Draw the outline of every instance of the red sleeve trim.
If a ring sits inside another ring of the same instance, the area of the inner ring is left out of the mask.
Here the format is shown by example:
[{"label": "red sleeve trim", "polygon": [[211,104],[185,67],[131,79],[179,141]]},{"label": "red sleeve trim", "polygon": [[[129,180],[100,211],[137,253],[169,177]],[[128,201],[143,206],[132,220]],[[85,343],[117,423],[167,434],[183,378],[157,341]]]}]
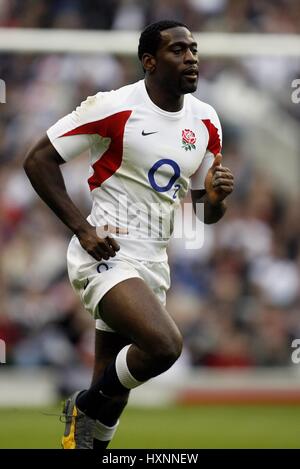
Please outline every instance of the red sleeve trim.
[{"label": "red sleeve trim", "polygon": [[216,155],[216,154],[221,152],[221,141],[218,128],[209,120],[211,119],[202,119],[202,121],[205,125],[208,131],[209,135],[209,139],[207,147],[207,150]]},{"label": "red sleeve trim", "polygon": [[100,120],[84,124],[62,135],[61,137],[76,135],[91,134],[97,134],[104,138],[107,137],[111,138],[111,142],[109,147],[105,152],[100,159],[95,162],[92,167],[94,171],[92,176],[88,180],[89,186],[91,191],[98,187],[116,172],[122,163],[123,151],[123,139],[125,126],[132,112],[131,110],[126,110],[112,115]]}]

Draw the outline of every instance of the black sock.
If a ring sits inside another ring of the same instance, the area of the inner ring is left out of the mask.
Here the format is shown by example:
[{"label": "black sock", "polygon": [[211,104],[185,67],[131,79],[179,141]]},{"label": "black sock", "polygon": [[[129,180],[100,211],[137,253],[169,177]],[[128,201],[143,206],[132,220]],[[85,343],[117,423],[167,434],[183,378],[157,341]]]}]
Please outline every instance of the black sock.
[{"label": "black sock", "polygon": [[[111,399],[92,389],[81,392],[76,400],[76,404],[80,411],[81,411],[88,416],[94,420],[98,419],[100,420],[99,416],[101,415],[101,410]],[[107,426],[114,426],[114,421],[112,424]],[[105,422],[101,422],[105,424]]]},{"label": "black sock", "polygon": [[103,413],[105,406],[110,404],[113,397],[116,396],[125,394],[129,391],[120,382],[116,373],[115,362],[113,362],[105,369],[103,374],[96,383],[91,386],[89,390],[81,392],[77,398],[76,403],[79,409],[91,418],[100,420],[104,424],[108,426],[113,426],[116,422],[118,418],[114,418],[113,416],[106,415],[103,422]]},{"label": "black sock", "polygon": [[123,386],[119,380],[116,370],[115,361],[106,367],[102,376],[99,380],[95,385],[105,395],[111,397],[121,395],[129,390]]}]

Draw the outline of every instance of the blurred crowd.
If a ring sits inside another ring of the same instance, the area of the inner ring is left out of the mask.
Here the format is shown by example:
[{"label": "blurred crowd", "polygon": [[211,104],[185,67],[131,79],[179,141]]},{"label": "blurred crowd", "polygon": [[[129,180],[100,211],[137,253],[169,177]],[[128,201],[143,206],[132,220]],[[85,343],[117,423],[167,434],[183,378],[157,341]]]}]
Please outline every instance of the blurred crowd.
[{"label": "blurred crowd", "polygon": [[246,32],[285,33],[300,33],[300,15],[297,0],[163,0],[111,0],[54,0],[50,2],[45,0],[0,0],[0,26],[40,28],[128,29],[141,29],[147,24],[163,18],[171,18],[184,22],[189,25],[192,30],[211,31]]},{"label": "blurred crowd", "polygon": [[[298,106],[292,104],[289,97],[273,91],[282,87],[282,76],[274,73],[272,87],[266,89],[258,69],[254,77],[253,67],[242,61],[202,60],[199,96],[216,107],[224,129],[224,159],[235,175],[236,189],[230,198],[228,213],[218,225],[205,227],[205,244],[199,251],[185,250],[183,240],[173,239],[169,250],[172,284],[168,297],[168,309],[179,325],[185,339],[185,352],[191,366],[228,367],[291,366],[291,341],[300,336],[300,187],[280,186],[266,166],[258,166],[251,152],[255,146],[246,150],[247,130],[240,118],[231,121],[222,108],[223,99],[218,99],[221,81],[227,76],[226,95],[239,83],[251,90],[251,104],[255,96],[261,104],[264,99],[270,99],[279,113],[283,112],[298,126],[300,117]],[[24,175],[22,164],[26,150],[52,123],[72,109],[87,96],[101,90],[116,88],[142,77],[140,66],[135,58],[118,56],[76,55],[23,56],[2,54],[0,58],[0,77],[5,79],[7,86],[7,104],[0,104],[0,337],[6,340],[8,364],[20,366],[52,365],[61,373],[61,393],[76,388],[76,382],[89,373],[93,360],[94,324],[73,292],[67,278],[65,254],[71,234],[38,198]],[[0,5],[0,25],[20,27],[50,27],[121,28],[126,26],[138,29],[148,22],[164,17],[176,18],[202,30],[297,32],[300,24],[298,10],[294,1],[272,1],[188,0],[156,2],[138,1],[80,1],[26,2],[1,0]],[[87,159],[84,155],[63,168],[67,187],[73,199],[85,214],[89,214],[90,200],[86,181],[88,174]],[[300,67],[298,62],[284,69],[287,82]],[[286,177],[293,170],[285,167]]]}]

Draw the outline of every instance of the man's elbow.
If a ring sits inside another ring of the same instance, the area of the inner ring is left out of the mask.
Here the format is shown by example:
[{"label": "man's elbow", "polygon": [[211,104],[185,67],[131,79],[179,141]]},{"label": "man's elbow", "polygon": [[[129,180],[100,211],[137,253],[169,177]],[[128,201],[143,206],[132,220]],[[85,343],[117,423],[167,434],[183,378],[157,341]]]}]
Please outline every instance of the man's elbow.
[{"label": "man's elbow", "polygon": [[23,165],[24,170],[28,177],[31,174],[38,165],[38,152],[33,149],[35,148],[31,149],[30,149],[26,155],[24,160]]},{"label": "man's elbow", "polygon": [[45,135],[34,145],[30,148],[26,155],[23,163],[23,167],[27,175],[28,175],[41,165],[51,165],[51,169],[53,164],[58,165],[62,164],[64,162],[54,148],[50,142],[48,137]]}]

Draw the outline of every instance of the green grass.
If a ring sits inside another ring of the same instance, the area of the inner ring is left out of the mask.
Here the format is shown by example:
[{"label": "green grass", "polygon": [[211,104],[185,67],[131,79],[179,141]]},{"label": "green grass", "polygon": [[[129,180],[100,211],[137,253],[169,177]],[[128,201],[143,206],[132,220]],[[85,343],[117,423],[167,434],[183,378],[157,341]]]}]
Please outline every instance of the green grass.
[{"label": "green grass", "polygon": [[[172,407],[156,409],[128,408],[124,414],[118,431],[115,438],[110,447],[115,448],[300,448],[300,406],[273,406],[208,406],[186,407]],[[59,421],[58,417],[45,415],[45,413],[59,413],[60,409],[56,408],[46,409],[11,409],[0,409],[0,448],[59,448],[61,434],[64,427]]]}]

